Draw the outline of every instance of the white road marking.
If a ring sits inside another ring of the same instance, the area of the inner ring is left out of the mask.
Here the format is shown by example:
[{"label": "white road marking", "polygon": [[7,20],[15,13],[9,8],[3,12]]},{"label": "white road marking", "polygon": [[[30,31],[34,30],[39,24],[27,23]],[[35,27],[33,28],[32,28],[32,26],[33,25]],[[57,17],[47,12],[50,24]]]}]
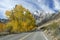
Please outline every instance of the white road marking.
[{"label": "white road marking", "polygon": [[44,35],[43,31],[42,33],[43,35],[46,40],[47,40],[49,39],[45,36],[47,35]]},{"label": "white road marking", "polygon": [[31,32],[30,34],[29,34],[25,36],[18,40],[23,40],[32,34]]}]

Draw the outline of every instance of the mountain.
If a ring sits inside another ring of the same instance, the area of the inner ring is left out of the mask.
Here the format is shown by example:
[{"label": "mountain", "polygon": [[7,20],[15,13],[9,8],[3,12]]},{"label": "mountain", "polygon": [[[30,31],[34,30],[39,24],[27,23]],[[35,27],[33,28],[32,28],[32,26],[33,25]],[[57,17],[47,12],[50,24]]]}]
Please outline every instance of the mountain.
[{"label": "mountain", "polygon": [[33,15],[36,21],[36,25],[39,26],[47,22],[52,20],[59,19],[60,17],[60,12],[54,13],[46,13],[46,12],[42,10],[38,11],[40,10],[36,11],[33,13]]},{"label": "mountain", "polygon": [[36,25],[40,25],[50,20],[53,15],[53,13],[47,13],[42,10],[40,11],[35,11],[33,14],[34,17],[36,21]]},{"label": "mountain", "polygon": [[[48,21],[48,22],[44,24],[39,27],[40,31],[42,28],[46,34],[51,37],[54,39],[52,40],[60,40],[60,12],[52,14],[52,18],[51,16],[50,21]],[[52,37],[52,36],[53,36],[54,37]]]},{"label": "mountain", "polygon": [[8,19],[0,19],[0,23],[5,23],[9,21]]},{"label": "mountain", "polygon": [[56,19],[60,18],[60,12],[59,12],[55,14],[54,13],[51,19]]}]

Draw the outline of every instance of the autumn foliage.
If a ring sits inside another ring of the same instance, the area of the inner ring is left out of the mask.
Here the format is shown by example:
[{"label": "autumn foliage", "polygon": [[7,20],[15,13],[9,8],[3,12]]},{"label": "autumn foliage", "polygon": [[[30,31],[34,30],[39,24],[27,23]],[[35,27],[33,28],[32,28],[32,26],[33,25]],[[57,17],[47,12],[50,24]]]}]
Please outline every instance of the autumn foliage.
[{"label": "autumn foliage", "polygon": [[0,22],[0,32],[4,32],[5,30],[5,26],[6,28],[5,24]]},{"label": "autumn foliage", "polygon": [[26,9],[20,5],[16,5],[14,9],[13,7],[13,10],[9,11],[6,11],[6,14],[8,18],[8,19],[11,21],[7,22],[6,26],[6,30],[13,33],[14,32],[24,32],[31,31],[36,29],[35,24],[35,20],[33,16],[29,11],[29,10]]}]

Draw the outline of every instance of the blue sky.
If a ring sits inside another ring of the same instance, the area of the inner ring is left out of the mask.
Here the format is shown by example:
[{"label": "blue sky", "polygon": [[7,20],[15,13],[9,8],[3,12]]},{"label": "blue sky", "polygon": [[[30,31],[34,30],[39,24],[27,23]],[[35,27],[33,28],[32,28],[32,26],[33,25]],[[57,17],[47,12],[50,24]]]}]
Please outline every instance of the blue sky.
[{"label": "blue sky", "polygon": [[29,9],[31,13],[32,12],[33,12],[37,10],[43,10],[48,13],[49,12],[50,13],[54,13],[56,11],[60,10],[60,0],[0,0],[0,18],[6,18],[5,12],[6,10],[10,10],[14,8],[13,7],[17,4],[20,4],[21,5],[27,9]]}]

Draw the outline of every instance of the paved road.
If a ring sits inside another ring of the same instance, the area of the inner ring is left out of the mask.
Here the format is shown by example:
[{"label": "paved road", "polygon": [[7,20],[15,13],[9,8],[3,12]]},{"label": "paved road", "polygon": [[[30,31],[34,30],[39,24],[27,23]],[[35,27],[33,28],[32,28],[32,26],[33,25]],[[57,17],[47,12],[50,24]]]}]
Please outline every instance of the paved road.
[{"label": "paved road", "polygon": [[2,37],[0,37],[0,40],[48,40],[46,36],[45,36],[43,32],[38,31],[36,32],[25,33],[19,34],[15,34],[9,35]]}]

